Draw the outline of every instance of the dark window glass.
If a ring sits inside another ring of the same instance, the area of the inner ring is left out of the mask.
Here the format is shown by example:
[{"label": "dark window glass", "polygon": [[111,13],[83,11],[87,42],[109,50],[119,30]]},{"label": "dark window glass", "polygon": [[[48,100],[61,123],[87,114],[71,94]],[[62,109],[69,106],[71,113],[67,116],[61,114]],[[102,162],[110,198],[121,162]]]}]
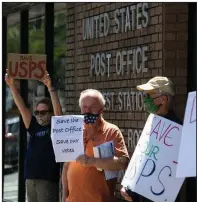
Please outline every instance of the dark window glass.
[{"label": "dark window glass", "polygon": [[[4,134],[2,135],[5,135],[5,139],[4,164],[4,199],[13,201],[14,202],[18,201],[18,156],[19,146],[18,142],[19,132],[19,112],[14,102],[12,94],[9,87],[7,85],[6,87],[6,118],[5,122],[6,126],[5,125],[6,130]],[[7,19],[7,53],[20,53],[20,13],[15,13],[13,14],[8,16]],[[15,82],[17,86],[18,89],[19,87],[19,80],[15,80]]]},{"label": "dark window glass", "polygon": [[[45,54],[45,4],[37,4],[36,6],[32,7],[29,11],[29,54]],[[28,99],[29,107],[33,113],[36,104],[39,100],[43,98],[45,94],[45,89],[44,84],[36,80],[28,80]]]},{"label": "dark window glass", "polygon": [[54,73],[53,78],[55,86],[57,90],[59,99],[62,107],[63,112],[65,112],[66,111],[65,106],[64,83],[66,63],[66,27],[67,23],[66,12],[66,3],[55,3],[54,6]]}]

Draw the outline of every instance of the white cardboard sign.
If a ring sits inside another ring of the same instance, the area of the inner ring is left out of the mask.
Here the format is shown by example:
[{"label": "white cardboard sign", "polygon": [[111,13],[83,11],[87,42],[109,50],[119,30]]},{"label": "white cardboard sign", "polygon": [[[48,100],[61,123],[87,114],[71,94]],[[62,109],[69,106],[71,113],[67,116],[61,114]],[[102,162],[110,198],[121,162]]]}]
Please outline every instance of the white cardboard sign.
[{"label": "white cardboard sign", "polygon": [[57,162],[68,162],[75,161],[77,157],[83,154],[84,154],[83,133],[83,124],[84,116],[80,115],[66,115],[64,116],[53,116],[51,122],[51,136],[53,147],[55,154],[56,163]]},{"label": "white cardboard sign", "polygon": [[182,126],[174,122],[168,120],[162,117],[150,113],[137,145],[124,176],[121,184],[125,187],[127,187],[132,191],[137,193],[153,201],[158,202],[174,202],[183,183],[184,178],[176,178],[176,173],[177,163]]},{"label": "white cardboard sign", "polygon": [[191,177],[196,176],[196,141],[197,143],[196,136],[196,92],[189,92],[188,97],[185,114],[181,140],[179,152],[178,164],[176,176],[179,177]]}]

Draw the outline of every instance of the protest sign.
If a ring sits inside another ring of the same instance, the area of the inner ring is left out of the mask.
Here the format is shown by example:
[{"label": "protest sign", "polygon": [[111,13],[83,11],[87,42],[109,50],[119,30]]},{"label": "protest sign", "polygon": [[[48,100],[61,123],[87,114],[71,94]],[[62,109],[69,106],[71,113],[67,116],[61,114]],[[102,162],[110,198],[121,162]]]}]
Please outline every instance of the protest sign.
[{"label": "protest sign", "polygon": [[8,53],[8,65],[7,63],[8,71],[9,75],[13,77],[13,78],[24,79],[34,79],[39,80],[44,76],[46,69],[46,55],[30,54],[18,54]]},{"label": "protest sign", "polygon": [[171,202],[175,201],[177,195],[182,185],[184,178],[176,178],[176,174],[177,162],[178,157],[182,126],[174,122],[168,120],[162,117],[150,113],[142,133],[130,162],[123,179],[121,184],[125,187],[127,187],[131,190],[153,201],[158,202]]},{"label": "protest sign", "polygon": [[54,116],[52,117],[51,126],[51,137],[54,151],[55,155],[56,162],[66,162],[75,161],[78,156],[84,154],[83,135],[83,124],[84,116],[80,115],[68,115],[64,116]]},{"label": "protest sign", "polygon": [[179,177],[191,177],[196,176],[196,141],[197,143],[196,136],[196,92],[192,92],[188,94],[188,98],[186,108],[184,120],[184,124],[183,124],[181,140],[180,146],[179,153],[178,163],[176,176]]}]

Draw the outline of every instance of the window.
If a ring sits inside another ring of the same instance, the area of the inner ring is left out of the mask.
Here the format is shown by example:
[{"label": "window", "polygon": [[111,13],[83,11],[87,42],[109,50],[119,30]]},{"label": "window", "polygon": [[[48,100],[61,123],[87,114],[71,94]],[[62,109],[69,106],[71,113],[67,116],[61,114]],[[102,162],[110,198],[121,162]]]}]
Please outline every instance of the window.
[{"label": "window", "polygon": [[66,11],[66,3],[55,3],[54,6],[54,74],[53,79],[56,86],[55,86],[58,92],[58,96],[62,107],[63,112],[65,112],[65,101],[64,90],[64,86],[66,59]]},{"label": "window", "polygon": [[[6,124],[6,130],[4,134],[2,135],[5,135],[5,140],[4,165],[4,199],[15,201],[18,201],[18,148],[19,150],[18,143],[17,133],[15,133],[19,128],[18,121],[18,123]],[[13,14],[8,16],[7,21],[7,53],[20,53],[20,13],[15,13]],[[7,121],[13,120],[15,118],[19,120],[19,112],[14,102],[13,97],[11,93],[10,89],[7,85],[6,88],[6,115]],[[15,80],[15,82],[17,86],[18,89],[19,87],[19,80]]]},{"label": "window", "polygon": [[[29,54],[45,54],[45,4],[37,4],[36,6],[32,7],[29,11]],[[28,98],[29,108],[33,111],[37,102],[38,101],[45,96],[45,89],[44,84],[36,80],[28,80]]]}]

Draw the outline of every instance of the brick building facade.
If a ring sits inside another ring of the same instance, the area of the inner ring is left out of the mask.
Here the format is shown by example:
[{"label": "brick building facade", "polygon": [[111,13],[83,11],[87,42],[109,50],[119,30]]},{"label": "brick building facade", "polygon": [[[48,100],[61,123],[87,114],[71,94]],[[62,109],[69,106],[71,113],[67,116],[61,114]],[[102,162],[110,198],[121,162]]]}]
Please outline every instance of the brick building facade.
[{"label": "brick building facade", "polygon": [[[187,95],[189,91],[196,90],[196,51],[197,47],[193,40],[196,38],[193,33],[196,29],[194,18],[191,14],[190,9],[194,7],[185,2],[179,3],[161,3],[157,2],[147,3],[112,2],[88,3],[74,3],[70,2],[66,4],[66,42],[65,46],[66,58],[64,86],[65,86],[64,92],[60,95],[65,98],[64,105],[67,114],[79,114],[78,99],[81,91],[88,88],[92,88],[100,90],[103,94],[106,100],[106,109],[104,113],[104,118],[109,121],[117,125],[123,133],[128,150],[131,156],[141,133],[148,115],[144,110],[143,99],[143,93],[136,91],[136,86],[145,82],[155,76],[166,76],[172,79],[175,86],[174,110],[179,119],[183,120]],[[180,192],[180,202],[191,202],[196,201],[194,193],[190,192],[196,187],[195,181],[191,182],[185,182]],[[124,201],[120,194],[120,183],[123,176],[123,172],[118,179],[116,195],[119,201]],[[49,36],[47,42],[51,43]],[[45,36],[52,34],[48,32]],[[27,4],[23,9],[27,9]],[[53,71],[57,71],[55,66]],[[46,21],[49,25],[50,21]],[[50,31],[50,24],[48,28]]]},{"label": "brick building facade", "polygon": [[[68,17],[67,32],[67,65],[65,73],[65,85],[68,111],[73,112],[77,110],[76,99],[79,95],[80,91],[87,88],[96,88],[104,92],[115,92],[115,95],[122,91],[131,91],[130,89],[146,81],[152,77],[157,75],[170,77],[175,85],[176,94],[175,105],[176,114],[182,119],[183,117],[187,91],[187,50],[188,28],[188,7],[187,3],[157,3],[149,3],[148,13],[149,21],[147,27],[130,31],[117,33],[113,33],[113,28],[115,28],[114,13],[116,9],[128,8],[134,4],[130,3],[78,3],[77,5],[73,4],[68,4],[68,8],[67,13]],[[144,47],[142,46],[148,46],[147,57],[147,61],[145,61],[145,67],[148,71],[143,73],[131,72],[127,74],[125,66],[123,75],[116,74],[116,52],[126,51]],[[83,19],[93,16],[99,15],[104,13],[108,13],[110,22],[109,32],[107,36],[83,40]],[[90,76],[91,60],[91,55],[95,55],[98,53],[111,53],[109,77],[107,71],[102,77],[101,72],[97,75],[95,73]],[[115,106],[115,110],[109,110],[106,113],[107,118],[111,117],[111,120],[123,119],[132,120],[136,117],[137,123],[132,127],[143,127],[141,121],[145,121],[144,112],[134,111],[127,117],[128,110],[117,110]],[[121,121],[121,127],[129,127],[132,125],[123,125]],[[113,112],[121,113],[117,115]]]},{"label": "brick building facade", "polygon": [[[67,64],[65,72],[65,93],[67,109],[68,113],[79,113],[78,102],[79,93],[83,90],[89,88],[94,88],[100,90],[103,94],[107,102],[106,110],[104,114],[104,118],[118,126],[122,131],[130,154],[133,153],[135,145],[144,126],[147,115],[144,110],[142,95],[135,90],[136,85],[143,83],[155,76],[166,76],[172,79],[175,85],[176,97],[175,95],[174,109],[179,118],[183,119],[187,95],[187,81],[188,15],[188,3],[152,3],[84,3],[68,4],[67,11],[67,18],[68,22],[67,27]],[[93,16],[99,16],[98,26],[105,24],[101,18],[106,15],[109,19],[109,23],[107,21],[103,29],[98,28],[98,38],[96,29],[95,33],[91,32],[91,25]],[[141,12],[142,21],[137,22],[137,14],[141,9],[148,13],[146,20]],[[146,55],[142,60],[141,55],[138,61],[131,56],[141,52]],[[136,19],[135,23],[133,17],[131,10],[136,11],[135,15]],[[119,178],[117,189],[119,190],[122,177]],[[116,15],[119,17],[120,26],[118,31],[118,25]],[[128,22],[130,18],[131,28]],[[87,30],[90,30],[90,36]],[[104,32],[108,29],[108,33]],[[122,18],[124,23],[122,25]],[[144,9],[148,7],[148,10]]]}]

